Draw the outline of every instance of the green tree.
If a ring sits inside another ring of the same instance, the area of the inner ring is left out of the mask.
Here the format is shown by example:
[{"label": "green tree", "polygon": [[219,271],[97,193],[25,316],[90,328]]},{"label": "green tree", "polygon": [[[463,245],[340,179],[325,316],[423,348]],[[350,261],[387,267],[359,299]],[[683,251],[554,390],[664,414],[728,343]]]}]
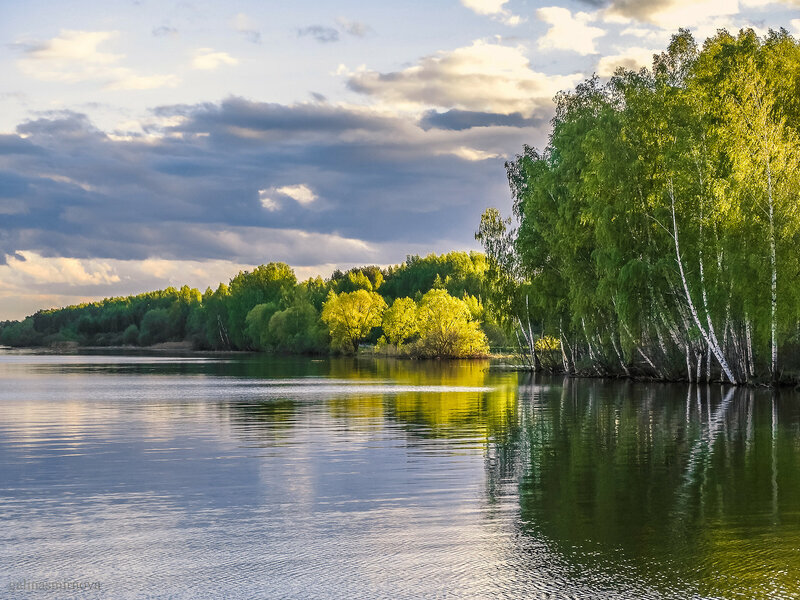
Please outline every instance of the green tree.
[{"label": "green tree", "polygon": [[269,328],[270,321],[273,315],[278,311],[279,308],[276,302],[257,304],[248,313],[245,320],[245,332],[248,340],[253,347],[260,350],[268,350],[272,348],[273,344],[273,340]]},{"label": "green tree", "polygon": [[319,314],[309,300],[303,297],[298,297],[287,309],[274,313],[269,322],[269,333],[274,347],[286,351],[297,353],[320,353],[326,351],[328,344],[328,333],[326,328],[319,318]]},{"label": "green tree", "polygon": [[152,309],[145,314],[142,320],[139,337],[139,344],[145,346],[160,343],[168,340],[171,336],[173,324],[170,318],[170,313],[168,309],[163,308],[159,309]]},{"label": "green tree", "polygon": [[273,302],[279,305],[285,305],[286,299],[297,283],[295,275],[292,269],[284,263],[271,262],[257,267],[252,271],[242,271],[231,280],[229,288],[229,297],[225,303],[228,311],[228,333],[231,343],[236,347],[242,349],[249,347],[246,332],[246,316],[255,305]]}]

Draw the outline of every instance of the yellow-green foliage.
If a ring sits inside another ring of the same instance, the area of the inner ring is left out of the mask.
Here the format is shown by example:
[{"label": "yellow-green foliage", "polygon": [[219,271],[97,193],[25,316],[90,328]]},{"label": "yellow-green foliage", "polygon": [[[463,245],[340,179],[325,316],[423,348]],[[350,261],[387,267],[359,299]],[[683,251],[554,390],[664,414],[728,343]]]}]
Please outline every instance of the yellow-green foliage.
[{"label": "yellow-green foliage", "polygon": [[321,318],[328,326],[330,332],[333,345],[341,350],[349,352],[357,352],[359,343],[367,336],[372,328],[381,325],[383,314],[387,307],[386,302],[378,293],[360,289],[353,292],[337,294],[331,291],[323,306]]},{"label": "yellow-green foliage", "polygon": [[418,333],[417,318],[417,305],[411,298],[399,298],[394,301],[392,305],[384,314],[382,327],[385,335],[389,342],[399,347],[407,340]]},{"label": "yellow-green foliage", "polygon": [[416,346],[416,353],[421,356],[452,357],[466,357],[487,355],[489,348],[485,334],[480,330],[478,322],[472,320],[470,309],[466,302],[450,296],[445,289],[432,289],[422,297],[417,313],[417,322],[420,338]]},{"label": "yellow-green foliage", "polygon": [[535,341],[535,349],[538,351],[552,351],[559,350],[561,346],[560,344],[560,340],[551,336],[543,336]]}]

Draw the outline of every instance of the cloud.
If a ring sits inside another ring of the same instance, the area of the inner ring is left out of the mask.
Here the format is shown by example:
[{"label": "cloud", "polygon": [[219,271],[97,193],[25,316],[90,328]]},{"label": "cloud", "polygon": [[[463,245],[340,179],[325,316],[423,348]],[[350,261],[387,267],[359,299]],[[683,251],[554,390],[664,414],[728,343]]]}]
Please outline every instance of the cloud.
[{"label": "cloud", "polygon": [[[510,205],[504,168],[488,157],[506,156],[526,143],[543,143],[546,133],[546,117],[538,128],[516,115],[500,126],[489,125],[504,116],[462,115],[475,123],[482,118],[486,126],[420,129],[414,122],[361,108],[319,104],[277,105],[232,98],[218,104],[178,105],[155,109],[152,123],[142,125],[146,137],[113,138],[95,127],[84,115],[58,112],[18,126],[16,134],[1,139],[0,197],[0,257],[20,251],[51,257],[108,260],[223,260],[250,264],[272,259],[288,260],[296,265],[378,260],[364,248],[395,248],[399,261],[414,245],[475,247],[471,235],[488,198],[505,199]],[[337,259],[325,255],[338,247]]]},{"label": "cloud", "polygon": [[276,189],[276,193],[290,197],[301,205],[307,205],[315,201],[317,198],[316,194],[305,184],[283,186]]},{"label": "cloud", "polygon": [[244,13],[239,13],[231,20],[231,26],[235,30],[249,41],[256,44],[261,43],[261,34],[254,20]]},{"label": "cloud", "polygon": [[382,73],[367,70],[350,74],[347,85],[352,90],[403,107],[429,107],[509,114],[518,112],[528,117],[545,107],[549,111],[552,97],[561,89],[570,88],[583,78],[583,74],[549,75],[532,70],[521,45],[514,47],[477,40],[472,45],[424,57],[416,64],[398,72]]},{"label": "cloud", "polygon": [[438,154],[450,154],[466,161],[472,162],[498,158],[502,155],[495,153],[489,152],[464,146],[456,148],[442,151]]},{"label": "cloud", "polygon": [[504,6],[508,3],[508,0],[461,0],[462,5],[479,15],[485,16],[489,16],[510,26],[515,26],[520,24],[524,20],[520,16],[511,14]]},{"label": "cloud", "polygon": [[141,90],[175,86],[180,80],[172,74],[152,75],[140,75],[128,68],[117,65],[126,56],[102,51],[97,46],[117,36],[115,31],[84,31],[62,30],[59,35],[47,41],[18,44],[23,50],[23,56],[16,64],[25,75],[39,80],[72,83],[91,81],[103,82],[107,90]]},{"label": "cloud", "polygon": [[598,63],[597,74],[602,77],[608,77],[612,76],[618,67],[623,67],[628,70],[638,71],[643,67],[652,67],[653,55],[658,53],[652,49],[637,47],[629,47],[619,54],[606,56],[602,57]]},{"label": "cloud", "polygon": [[496,126],[511,127],[528,127],[539,126],[543,125],[543,119],[526,118],[520,113],[503,114],[486,112],[466,111],[453,109],[445,112],[438,112],[434,110],[427,111],[419,121],[419,126],[426,130],[433,128],[460,131],[477,127],[492,127]]},{"label": "cloud", "polygon": [[263,208],[270,211],[274,211],[279,210],[280,206],[278,202],[271,197],[275,189],[271,188],[269,189],[264,189],[258,190],[259,200]]},{"label": "cloud", "polygon": [[297,32],[298,37],[311,37],[321,43],[339,42],[339,33],[335,28],[318,25],[313,25],[304,28],[298,29]]},{"label": "cloud", "polygon": [[201,70],[214,70],[224,64],[229,65],[236,65],[239,61],[225,52],[214,51],[212,48],[200,48],[195,51],[192,63],[193,68]]},{"label": "cloud", "polygon": [[[283,105],[228,98],[222,102],[158,107],[140,127],[141,135],[115,136],[101,130],[84,115],[67,111],[47,113],[18,126],[15,133],[0,138],[0,261],[14,268],[0,267],[0,319],[43,307],[185,283],[202,287],[226,280],[242,266],[280,259],[306,272],[326,264],[324,274],[341,265],[397,263],[410,253],[478,248],[472,234],[487,203],[511,210],[503,159],[527,143],[542,145],[546,139],[548,114],[543,113],[532,120],[519,114],[449,112],[426,116],[432,127],[423,129],[412,119],[361,107],[314,103]],[[75,285],[66,285],[60,272],[69,273]],[[17,264],[21,257],[32,263],[27,267]]]},{"label": "cloud", "polygon": [[508,0],[461,0],[461,4],[480,15],[491,15],[504,12],[504,5],[508,3]]},{"label": "cloud", "polygon": [[604,15],[607,21],[627,22],[636,21],[652,24],[664,29],[674,29],[697,23],[704,20],[739,14],[739,0],[614,0],[606,9]]},{"label": "cloud", "polygon": [[572,51],[582,55],[597,54],[595,39],[606,35],[606,31],[600,28],[587,25],[594,20],[593,16],[584,12],[579,12],[574,15],[568,10],[560,7],[553,6],[537,9],[536,17],[550,26],[546,34],[538,40],[539,50],[555,49]]},{"label": "cloud", "polygon": [[155,37],[175,37],[178,35],[178,31],[176,28],[167,26],[154,27],[151,34]]},{"label": "cloud", "polygon": [[68,287],[94,285],[101,285],[120,282],[120,277],[114,273],[108,262],[96,260],[80,260],[72,258],[56,257],[45,260],[37,254],[24,251],[10,258],[7,264],[9,269],[16,271],[28,284],[35,285],[45,283]]},{"label": "cloud", "polygon": [[299,184],[295,185],[291,185],[259,190],[259,199],[263,208],[270,211],[274,211],[280,209],[280,203],[274,199],[275,195],[287,197],[304,206],[311,204],[317,199],[317,196],[310,187],[304,184]]},{"label": "cloud", "polygon": [[800,36],[800,19],[792,19],[790,22],[791,27],[794,29],[794,35],[796,36]]},{"label": "cloud", "polygon": [[356,37],[364,37],[372,31],[371,27],[363,23],[356,21],[352,21],[339,17],[336,21],[341,30],[350,35]]}]

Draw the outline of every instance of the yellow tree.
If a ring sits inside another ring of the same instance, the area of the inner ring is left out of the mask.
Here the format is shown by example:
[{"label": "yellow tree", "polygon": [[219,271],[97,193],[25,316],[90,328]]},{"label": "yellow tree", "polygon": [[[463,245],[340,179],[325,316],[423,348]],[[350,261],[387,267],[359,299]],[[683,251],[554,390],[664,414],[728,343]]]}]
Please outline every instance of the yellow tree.
[{"label": "yellow tree", "polygon": [[418,332],[417,319],[417,307],[415,302],[410,298],[397,298],[389,309],[384,313],[382,327],[388,341],[398,347]]},{"label": "yellow tree", "polygon": [[360,289],[352,292],[336,294],[332,291],[323,305],[321,318],[328,326],[334,346],[346,351],[357,352],[359,343],[367,336],[372,328],[381,325],[383,314],[387,307],[386,303],[379,294],[364,289]]},{"label": "yellow tree", "polygon": [[446,290],[432,289],[422,297],[417,315],[420,338],[418,345],[418,352],[424,356],[449,357],[460,357],[487,355],[489,349],[486,336],[481,330],[478,323],[472,319],[469,307],[464,301],[450,296]]}]

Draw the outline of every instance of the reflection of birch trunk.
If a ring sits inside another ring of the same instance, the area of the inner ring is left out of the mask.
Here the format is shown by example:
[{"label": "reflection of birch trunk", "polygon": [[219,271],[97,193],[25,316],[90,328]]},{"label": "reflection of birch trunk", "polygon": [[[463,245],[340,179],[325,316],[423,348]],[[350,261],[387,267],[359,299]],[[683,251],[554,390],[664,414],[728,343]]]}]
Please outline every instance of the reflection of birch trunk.
[{"label": "reflection of birch trunk", "polygon": [[708,332],[701,322],[698,313],[691,296],[683,265],[679,243],[679,234],[675,210],[674,188],[670,179],[669,188],[673,226],[673,231],[672,235],[674,240],[677,261],[687,303],[692,317],[696,326],[697,326],[706,342],[713,352],[715,357],[721,366],[724,373],[732,383],[737,383],[736,379],[731,371],[725,358],[716,342],[716,336],[712,339]]},{"label": "reflection of birch trunk", "polygon": [[773,392],[772,398],[771,447],[772,485],[772,490],[773,520],[777,523],[778,515],[778,492],[777,469],[777,437],[778,423],[776,399]]},{"label": "reflection of birch trunk", "polygon": [[[704,468],[707,468],[714,450],[714,441],[723,425],[725,417],[732,402],[735,390],[731,387],[712,416],[710,409],[710,397],[709,401],[709,416],[708,427],[705,435],[701,432],[691,449],[684,474],[684,482],[679,495],[684,496],[685,490],[695,479],[695,470],[702,464]],[[697,387],[698,407],[702,406],[699,397],[701,388]],[[700,409],[700,419],[702,422],[702,409]]]}]

